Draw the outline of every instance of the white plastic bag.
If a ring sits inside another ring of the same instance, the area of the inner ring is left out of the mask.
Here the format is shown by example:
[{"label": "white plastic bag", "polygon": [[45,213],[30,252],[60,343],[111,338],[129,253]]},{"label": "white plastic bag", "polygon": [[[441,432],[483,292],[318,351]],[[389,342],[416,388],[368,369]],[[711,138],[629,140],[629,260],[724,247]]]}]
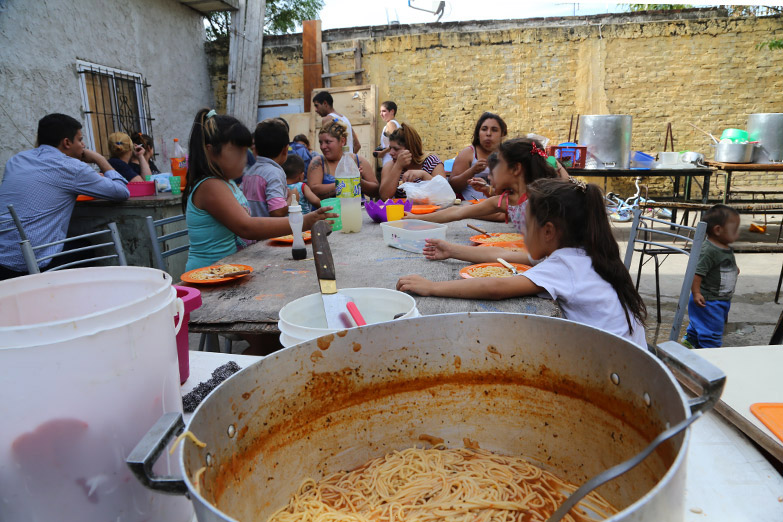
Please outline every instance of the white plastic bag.
[{"label": "white plastic bag", "polygon": [[430,180],[418,182],[409,182],[403,183],[400,187],[405,191],[407,199],[411,200],[415,204],[427,204],[438,205],[445,208],[453,204],[456,198],[456,195],[446,178],[437,174]]}]

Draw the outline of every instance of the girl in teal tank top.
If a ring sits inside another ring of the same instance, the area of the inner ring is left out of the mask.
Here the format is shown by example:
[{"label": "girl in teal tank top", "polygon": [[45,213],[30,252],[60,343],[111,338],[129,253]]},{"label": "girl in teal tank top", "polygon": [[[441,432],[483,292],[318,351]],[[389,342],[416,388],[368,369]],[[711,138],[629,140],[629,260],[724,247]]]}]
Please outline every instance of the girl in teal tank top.
[{"label": "girl in teal tank top", "polygon": [[[244,237],[254,240],[266,239],[292,233],[286,217],[251,217],[247,200],[234,181],[242,175],[247,159],[247,151],[253,139],[249,130],[234,117],[216,114],[214,110],[204,108],[197,113],[190,135],[187,180],[183,193],[182,206],[189,232],[190,246],[186,267],[187,271],[211,265],[245,247],[251,241],[240,239]],[[338,217],[322,208],[304,217],[303,230],[309,230],[317,220]],[[269,136],[256,136],[256,143],[263,143]],[[288,145],[288,134],[279,137]]]}]

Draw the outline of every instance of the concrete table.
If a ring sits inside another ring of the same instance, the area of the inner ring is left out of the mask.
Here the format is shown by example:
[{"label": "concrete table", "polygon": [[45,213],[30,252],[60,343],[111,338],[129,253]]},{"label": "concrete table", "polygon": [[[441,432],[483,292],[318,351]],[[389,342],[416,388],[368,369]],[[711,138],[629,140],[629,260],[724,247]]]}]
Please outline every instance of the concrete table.
[{"label": "concrete table", "polygon": [[[279,333],[277,325],[279,311],[286,304],[296,299],[319,291],[311,247],[308,242],[308,258],[301,261],[293,261],[290,246],[276,246],[264,240],[220,261],[252,266],[254,270],[252,274],[234,281],[215,285],[200,285],[203,306],[191,313],[189,325],[190,332],[248,334]],[[417,273],[432,280],[459,279],[459,270],[469,264],[458,260],[428,261],[421,255],[389,247],[384,243],[381,227],[364,214],[362,231],[354,234],[332,233],[329,237],[330,247],[334,257],[338,288],[371,287],[394,288],[400,276]],[[422,315],[456,312],[485,311],[524,313],[561,317],[560,307],[553,301],[536,297],[526,297],[497,301],[423,297],[416,296],[417,306]],[[477,233],[466,227],[467,220],[448,224],[447,241],[469,244],[469,237]],[[511,225],[481,221],[475,221],[490,232],[513,232]]]},{"label": "concrete table", "polygon": [[[115,222],[118,227],[128,265],[149,267],[153,266],[151,244],[145,221],[147,216],[152,216],[156,220],[182,214],[181,202],[182,195],[163,194],[130,198],[122,203],[98,199],[94,200],[77,202],[70,223],[68,235],[72,236],[92,232],[105,227],[110,222]],[[184,271],[187,255],[179,255],[168,258],[168,271],[176,281]],[[185,221],[165,226],[165,234],[185,228]],[[187,243],[187,237],[175,239],[165,245],[165,250]]]}]

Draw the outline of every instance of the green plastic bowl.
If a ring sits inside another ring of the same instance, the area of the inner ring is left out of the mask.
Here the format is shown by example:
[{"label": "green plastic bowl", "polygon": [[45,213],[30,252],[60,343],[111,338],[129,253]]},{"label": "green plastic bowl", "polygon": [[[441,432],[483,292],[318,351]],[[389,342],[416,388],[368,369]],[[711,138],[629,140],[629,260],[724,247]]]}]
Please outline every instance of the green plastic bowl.
[{"label": "green plastic bowl", "polygon": [[748,142],[748,135],[747,131],[740,129],[733,129],[725,129],[721,135],[721,140],[727,139],[733,142]]}]

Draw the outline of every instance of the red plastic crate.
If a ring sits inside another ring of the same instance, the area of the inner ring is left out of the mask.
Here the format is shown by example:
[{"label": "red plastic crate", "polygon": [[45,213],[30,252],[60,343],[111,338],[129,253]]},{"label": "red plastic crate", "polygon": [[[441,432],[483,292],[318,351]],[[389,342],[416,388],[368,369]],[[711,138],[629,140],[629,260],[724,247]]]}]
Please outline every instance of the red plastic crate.
[{"label": "red plastic crate", "polygon": [[565,168],[585,168],[587,153],[587,148],[582,146],[551,146],[547,148],[547,155],[555,157]]}]

